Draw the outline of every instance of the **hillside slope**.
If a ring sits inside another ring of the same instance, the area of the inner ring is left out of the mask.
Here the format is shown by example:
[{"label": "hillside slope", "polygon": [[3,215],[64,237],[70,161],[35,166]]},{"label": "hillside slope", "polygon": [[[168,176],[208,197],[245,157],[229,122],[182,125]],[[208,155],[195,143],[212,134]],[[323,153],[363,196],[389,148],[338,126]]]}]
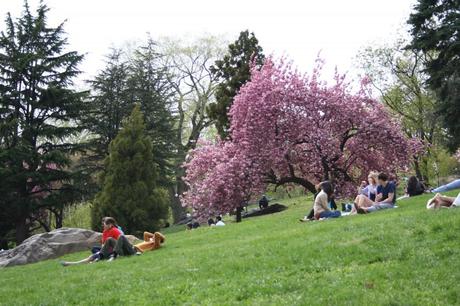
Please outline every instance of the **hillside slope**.
[{"label": "hillside slope", "polygon": [[[284,212],[268,216],[247,219],[239,224],[230,224],[222,228],[201,228],[190,232],[182,231],[168,234],[165,246],[159,250],[139,256],[81,266],[63,268],[54,260],[0,270],[0,305],[180,305],[239,305],[244,304],[259,305],[460,305],[460,209],[446,209],[438,211],[426,211],[425,206],[428,195],[399,201],[399,208],[367,215],[346,217],[335,220],[301,223],[297,220],[311,207],[311,200],[297,198],[283,202],[291,207]],[[88,253],[66,255],[66,261],[84,258]]]}]

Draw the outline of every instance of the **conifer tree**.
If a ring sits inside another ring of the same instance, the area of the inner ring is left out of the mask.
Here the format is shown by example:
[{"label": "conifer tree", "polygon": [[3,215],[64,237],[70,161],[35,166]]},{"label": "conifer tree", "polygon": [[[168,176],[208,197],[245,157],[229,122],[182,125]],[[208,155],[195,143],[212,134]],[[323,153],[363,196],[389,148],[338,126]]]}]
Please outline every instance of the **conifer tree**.
[{"label": "conifer tree", "polygon": [[165,189],[157,187],[158,175],[152,151],[152,140],[146,134],[144,119],[139,105],[136,105],[131,114],[124,122],[123,127],[109,146],[109,154],[105,161],[105,170],[102,178],[103,182],[102,190],[96,197],[92,210],[92,222],[95,229],[99,228],[101,218],[105,216],[111,216],[115,218],[128,234],[138,234],[145,230],[152,231],[157,230],[168,215],[168,195]]},{"label": "conifer tree", "polygon": [[429,76],[428,83],[432,89],[436,92],[439,99],[438,108],[438,113],[443,124],[447,130],[448,142],[450,149],[454,152],[460,145],[460,40],[460,0],[418,0],[408,21],[411,26],[412,41],[408,48],[423,52],[426,59],[426,71]]},{"label": "conifer tree", "polygon": [[226,138],[229,134],[230,123],[228,117],[228,113],[235,97],[241,86],[250,80],[251,61],[254,61],[257,66],[262,66],[264,59],[263,50],[254,34],[247,30],[240,33],[239,38],[233,43],[228,46],[228,54],[222,59],[216,61],[214,66],[211,66],[211,72],[221,81],[216,90],[216,103],[210,104],[207,110],[210,119],[215,120],[215,124],[219,134],[222,138]]},{"label": "conifer tree", "polygon": [[77,67],[84,57],[74,51],[66,51],[67,40],[62,23],[56,27],[49,27],[47,21],[48,7],[41,3],[33,15],[26,0],[22,15],[15,20],[9,13],[6,18],[6,29],[0,33],[0,189],[2,196],[0,202],[0,218],[13,225],[17,243],[22,242],[29,234],[30,229],[36,226],[45,210],[55,215],[57,228],[62,225],[63,206],[73,200],[75,194],[70,167],[69,153],[78,146],[68,140],[79,131],[78,120],[85,107],[83,102],[84,92],[78,92],[72,89],[72,81],[80,72]]}]

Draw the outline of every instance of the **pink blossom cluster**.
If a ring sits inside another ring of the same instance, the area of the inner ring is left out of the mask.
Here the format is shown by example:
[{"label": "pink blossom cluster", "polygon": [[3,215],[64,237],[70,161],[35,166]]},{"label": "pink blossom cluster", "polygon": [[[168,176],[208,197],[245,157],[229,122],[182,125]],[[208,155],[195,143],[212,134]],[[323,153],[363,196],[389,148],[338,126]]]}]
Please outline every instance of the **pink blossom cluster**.
[{"label": "pink blossom cluster", "polygon": [[367,177],[368,171],[375,170],[391,173],[408,167],[412,156],[422,148],[420,142],[405,137],[398,124],[378,101],[368,95],[367,81],[363,81],[360,91],[353,92],[344,75],[335,74],[335,80],[332,86],[320,80],[322,64],[321,60],[310,76],[301,74],[283,60],[276,62],[269,57],[260,70],[253,68],[250,81],[241,88],[229,112],[231,123],[231,139],[214,144],[208,144],[193,151],[185,166],[188,191],[183,198],[183,205],[193,208],[196,213],[203,216],[232,211],[251,196],[260,192],[269,184],[281,185],[288,184],[299,184],[314,192],[314,184],[327,179],[335,181],[338,195],[352,195],[356,190],[356,184]]}]

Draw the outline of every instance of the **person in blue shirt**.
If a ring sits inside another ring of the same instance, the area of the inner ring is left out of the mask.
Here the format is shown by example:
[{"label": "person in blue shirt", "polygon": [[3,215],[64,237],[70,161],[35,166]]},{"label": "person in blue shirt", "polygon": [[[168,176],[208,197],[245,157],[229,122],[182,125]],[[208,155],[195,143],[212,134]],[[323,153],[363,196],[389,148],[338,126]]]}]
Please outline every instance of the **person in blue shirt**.
[{"label": "person in blue shirt", "polygon": [[372,206],[368,207],[362,207],[358,208],[358,213],[363,214],[373,212],[384,209],[393,208],[396,202],[396,185],[392,182],[388,181],[388,175],[384,173],[380,173],[378,176],[378,184],[375,201]]}]

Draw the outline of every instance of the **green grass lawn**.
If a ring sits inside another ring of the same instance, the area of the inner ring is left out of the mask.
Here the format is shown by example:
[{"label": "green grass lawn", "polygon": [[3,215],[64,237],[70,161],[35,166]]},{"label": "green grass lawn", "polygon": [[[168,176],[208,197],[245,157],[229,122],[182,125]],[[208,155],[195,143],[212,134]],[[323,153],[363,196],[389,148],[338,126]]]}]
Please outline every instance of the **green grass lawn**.
[{"label": "green grass lawn", "polygon": [[[311,200],[297,198],[279,202],[289,205],[289,210],[269,216],[246,219],[241,224],[231,223],[222,228],[202,228],[192,231],[179,231],[175,228],[169,229],[166,244],[160,250],[135,257],[119,259],[115,261],[63,268],[54,260],[23,266],[0,269],[0,305],[246,305],[460,305],[460,208],[429,211],[425,210],[427,195],[400,201],[398,209],[325,221],[301,223],[297,220],[311,208]],[[66,255],[64,260],[76,260],[87,256],[88,252]]]}]

